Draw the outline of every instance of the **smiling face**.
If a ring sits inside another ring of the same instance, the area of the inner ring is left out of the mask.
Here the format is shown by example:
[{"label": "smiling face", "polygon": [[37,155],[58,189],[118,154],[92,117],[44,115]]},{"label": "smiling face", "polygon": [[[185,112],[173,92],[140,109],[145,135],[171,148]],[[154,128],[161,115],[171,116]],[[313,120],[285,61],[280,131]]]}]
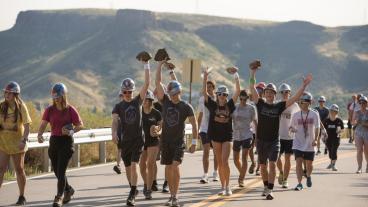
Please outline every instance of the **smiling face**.
[{"label": "smiling face", "polygon": [[225,93],[218,92],[217,94],[216,92],[217,99],[221,105],[222,104],[223,104],[227,102],[227,99],[228,95],[229,94]]},{"label": "smiling face", "polygon": [[151,108],[153,105],[153,100],[151,99],[146,98],[144,101],[143,106],[145,108]]},{"label": "smiling face", "polygon": [[280,93],[283,100],[288,100],[290,97],[291,92],[289,91],[281,91]]},{"label": "smiling face", "polygon": [[264,89],[264,94],[267,102],[269,103],[273,103],[276,97],[276,93],[272,90],[266,89],[265,91]]},{"label": "smiling face", "polygon": [[311,101],[307,100],[301,100],[299,105],[300,107],[303,111],[307,111],[309,108],[311,104]]},{"label": "smiling face", "polygon": [[121,92],[123,97],[123,100],[127,101],[131,101],[133,96],[133,91],[122,90]]}]

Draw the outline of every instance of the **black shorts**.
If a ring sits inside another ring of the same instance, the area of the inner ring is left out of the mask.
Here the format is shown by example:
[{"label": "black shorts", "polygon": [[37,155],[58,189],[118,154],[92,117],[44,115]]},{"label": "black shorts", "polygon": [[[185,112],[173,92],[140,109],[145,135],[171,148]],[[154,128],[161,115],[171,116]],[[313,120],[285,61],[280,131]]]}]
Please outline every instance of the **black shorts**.
[{"label": "black shorts", "polygon": [[161,150],[161,164],[164,165],[171,165],[175,161],[182,163],[184,155],[185,147],[185,143],[183,142],[176,143],[174,142],[161,142],[160,148]]},{"label": "black shorts", "polygon": [[146,139],[144,145],[144,150],[147,150],[148,146],[149,147],[159,146],[159,139],[157,138],[148,138],[150,139]]},{"label": "black shorts", "polygon": [[260,164],[266,164],[268,160],[271,162],[276,162],[279,156],[280,148],[280,144],[279,140],[271,141],[263,141],[258,139],[256,144],[258,155],[258,160]]},{"label": "black shorts", "polygon": [[285,140],[281,139],[280,142],[280,155],[284,153],[287,154],[293,154],[293,150],[292,148],[293,144],[293,140]]},{"label": "black shorts", "polygon": [[348,129],[352,129],[352,125],[350,120],[349,119],[347,123]]},{"label": "black shorts", "polygon": [[252,138],[250,138],[248,139],[239,141],[235,140],[233,142],[233,151],[240,152],[241,149],[250,149],[252,145]]},{"label": "black shorts", "polygon": [[315,152],[307,151],[309,152],[297,150],[294,149],[294,153],[295,159],[300,158],[304,158],[302,159],[312,161],[314,160]]},{"label": "black shorts", "polygon": [[133,140],[135,141],[122,141],[121,144],[121,157],[124,163],[125,167],[130,167],[132,162],[138,163],[140,159],[141,153],[142,153],[144,144],[143,141],[138,140],[140,141]]},{"label": "black shorts", "polygon": [[204,132],[200,132],[199,134],[201,139],[202,145],[209,144],[211,144],[211,139],[206,135],[208,134]]}]

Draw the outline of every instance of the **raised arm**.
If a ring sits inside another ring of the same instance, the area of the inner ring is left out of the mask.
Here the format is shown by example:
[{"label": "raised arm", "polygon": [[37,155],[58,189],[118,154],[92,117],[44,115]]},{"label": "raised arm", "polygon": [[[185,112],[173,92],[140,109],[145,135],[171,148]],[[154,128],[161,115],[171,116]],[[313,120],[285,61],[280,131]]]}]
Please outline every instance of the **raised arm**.
[{"label": "raised arm", "polygon": [[235,103],[236,103],[238,98],[240,94],[240,85],[239,74],[237,72],[234,74],[235,84],[235,91],[232,98],[234,102]]},{"label": "raised arm", "polygon": [[204,99],[204,103],[207,103],[208,101],[208,96],[209,96],[207,92],[207,87],[208,73],[209,75],[208,70],[208,68],[206,68],[203,72],[203,83],[202,92]]},{"label": "raised arm", "polygon": [[290,99],[286,101],[286,108],[290,106],[297,101],[298,101],[303,94],[307,86],[309,85],[313,78],[311,74],[308,74],[304,79],[303,77],[303,82],[302,86],[298,89],[295,95],[290,98]]},{"label": "raised arm", "polygon": [[163,98],[164,96],[164,92],[165,93],[163,88],[161,84],[162,78],[161,72],[162,68],[162,66],[164,63],[164,61],[160,61],[159,63],[158,61],[158,64],[156,72],[156,78],[155,83],[157,91],[157,97],[160,102]]},{"label": "raised arm", "polygon": [[259,99],[259,95],[257,91],[255,86],[256,80],[256,75],[255,75],[257,70],[260,66],[260,62],[258,61],[254,61],[249,65],[250,68],[250,72],[249,85],[252,98],[252,101],[256,104],[257,104]]},{"label": "raised arm", "polygon": [[145,72],[145,81],[143,86],[140,91],[140,96],[141,100],[144,100],[148,89],[149,88],[150,80],[150,66],[149,61],[141,61],[143,64]]}]

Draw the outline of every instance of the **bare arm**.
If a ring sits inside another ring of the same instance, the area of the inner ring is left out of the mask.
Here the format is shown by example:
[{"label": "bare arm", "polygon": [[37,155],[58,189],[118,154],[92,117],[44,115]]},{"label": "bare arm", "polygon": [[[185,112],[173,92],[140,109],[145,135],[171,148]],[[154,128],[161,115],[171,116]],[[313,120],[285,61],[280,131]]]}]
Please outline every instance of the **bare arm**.
[{"label": "bare arm", "polygon": [[240,82],[238,73],[236,73],[235,75],[234,73],[235,85],[235,91],[232,98],[234,102],[235,103],[236,103],[238,98],[240,94]]},{"label": "bare arm", "polygon": [[173,80],[177,81],[177,78],[175,74],[174,70],[170,70],[170,72],[169,72],[171,80]]},{"label": "bare arm", "polygon": [[141,100],[144,100],[148,89],[149,88],[150,80],[150,68],[149,61],[145,62],[143,62],[144,66],[145,74],[145,81],[143,86],[140,91],[140,96]]},{"label": "bare arm", "polygon": [[197,126],[199,127],[201,125],[203,114],[203,112],[199,112],[198,118],[197,121]]},{"label": "bare arm", "polygon": [[208,68],[204,70],[203,75],[203,82],[202,93],[204,97],[204,102],[207,103],[208,101],[208,96],[209,96],[207,92],[207,88],[208,72]]},{"label": "bare arm", "polygon": [[[259,99],[259,95],[257,91],[255,86],[255,82],[250,81],[249,85],[251,93],[252,99],[252,101],[256,104],[257,104]],[[252,70],[251,68],[250,73],[250,79],[256,80],[255,79],[256,70]]]},{"label": "bare arm", "polygon": [[112,119],[113,117],[112,124],[112,129],[111,127],[112,133],[112,139],[114,143],[118,143],[118,137],[117,133],[119,118],[118,114],[112,114]]},{"label": "bare arm", "polygon": [[308,74],[306,78],[303,78],[303,82],[302,86],[298,89],[295,95],[290,98],[290,99],[286,101],[286,108],[290,106],[297,101],[298,101],[303,94],[305,90],[305,88],[309,85],[313,78],[311,74]]},{"label": "bare arm", "polygon": [[27,141],[28,139],[28,138],[30,131],[30,124],[28,123],[26,124],[24,124],[24,131],[22,139],[23,141]]},{"label": "bare arm", "polygon": [[159,101],[162,101],[164,96],[164,90],[161,84],[162,79],[161,72],[162,66],[164,63],[164,61],[160,61],[158,64],[158,66],[156,72],[156,78],[155,83],[157,91],[157,97]]},{"label": "bare arm", "polygon": [[40,143],[44,142],[43,141],[43,137],[42,136],[47,126],[48,122],[44,120],[42,120],[38,131],[38,136],[37,136],[39,144]]}]

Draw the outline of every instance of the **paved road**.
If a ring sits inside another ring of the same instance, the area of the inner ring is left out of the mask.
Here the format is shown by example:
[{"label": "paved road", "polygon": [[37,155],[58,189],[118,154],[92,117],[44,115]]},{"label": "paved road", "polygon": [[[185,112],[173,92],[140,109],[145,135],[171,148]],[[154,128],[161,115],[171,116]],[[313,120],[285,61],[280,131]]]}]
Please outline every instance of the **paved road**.
[{"label": "paved road", "polygon": [[[343,207],[347,206],[362,207],[368,207],[368,173],[359,174],[355,174],[356,166],[354,146],[344,142],[340,148],[338,164],[339,172],[334,172],[325,169],[329,161],[327,156],[323,155],[317,156],[315,162],[315,169],[312,175],[313,181],[313,187],[299,192],[294,191],[291,189],[283,189],[276,185],[275,190],[275,199],[271,201],[266,200],[260,196],[263,187],[260,178],[253,175],[247,175],[246,183],[246,187],[241,189],[236,187],[237,181],[237,171],[231,162],[231,180],[234,192],[233,196],[224,198],[216,195],[220,187],[218,182],[211,182],[208,184],[199,184],[199,179],[202,174],[201,155],[201,151],[194,154],[186,154],[184,160],[182,167],[181,193],[180,198],[181,203],[185,206],[198,207],[212,207],[225,206],[229,207],[264,206],[302,207],[313,206],[326,206]],[[68,171],[69,181],[76,190],[75,198],[71,203],[64,206],[125,206],[125,200],[129,191],[125,175],[117,175],[112,170],[112,164],[95,166]],[[52,174],[48,174],[28,180],[26,195],[28,202],[28,206],[50,206],[56,191],[56,180]],[[0,206],[9,206],[17,200],[17,187],[16,183],[6,183],[0,190]],[[139,195],[137,201],[137,206],[162,206],[168,198],[168,194],[158,193],[153,194],[154,199],[150,201],[144,200],[143,195]],[[296,186],[296,176],[293,169],[289,179],[290,188]],[[159,183],[162,183],[163,168],[159,167]]]}]

